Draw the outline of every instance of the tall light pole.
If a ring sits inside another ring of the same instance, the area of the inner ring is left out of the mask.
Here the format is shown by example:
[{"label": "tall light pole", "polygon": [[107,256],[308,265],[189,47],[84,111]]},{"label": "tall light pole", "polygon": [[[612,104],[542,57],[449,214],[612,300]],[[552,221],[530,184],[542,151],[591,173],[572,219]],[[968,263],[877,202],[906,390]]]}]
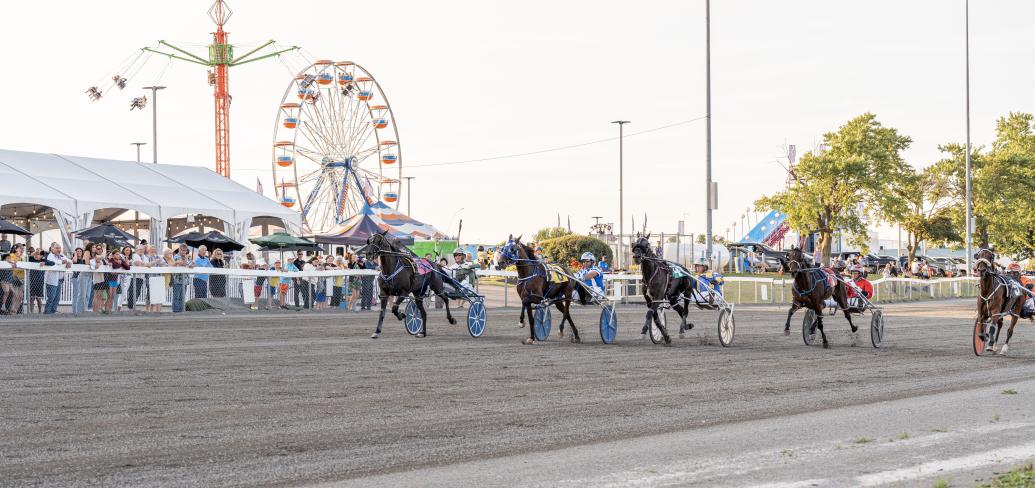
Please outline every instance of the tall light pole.
[{"label": "tall light pole", "polygon": [[153,125],[153,139],[152,143],[153,149],[153,163],[157,164],[158,161],[157,156],[157,91],[167,88],[164,86],[148,86],[142,88],[152,90],[152,99]]},{"label": "tall light pole", "polygon": [[965,0],[965,75],[966,107],[966,183],[966,258],[968,274],[972,268],[973,224],[972,185],[971,151],[970,128],[970,95],[969,82],[970,78],[969,63],[969,0]]},{"label": "tall light pole", "polygon": [[141,161],[141,147],[142,145],[146,145],[148,143],[142,142],[135,142],[130,144],[136,146],[136,160],[139,164]]},{"label": "tall light pole", "polygon": [[617,246],[618,255],[617,266],[619,270],[623,268],[623,248],[622,244],[624,224],[623,216],[624,214],[623,171],[624,145],[624,125],[631,121],[623,120],[612,121],[613,124],[618,124],[620,133],[619,138],[619,216],[618,220],[619,224],[619,230]]},{"label": "tall light pole", "polygon": [[707,200],[706,205],[706,259],[711,262],[713,250],[712,220],[713,200],[716,199],[713,193],[712,171],[711,164],[712,154],[711,141],[712,137],[711,120],[711,83],[710,60],[710,0],[705,0],[706,10],[706,113],[706,196]]},{"label": "tall light pole", "polygon": [[406,197],[407,201],[407,215],[412,216],[411,209],[411,180],[416,178],[411,176],[407,176],[402,178],[405,179],[407,183],[407,193]]}]

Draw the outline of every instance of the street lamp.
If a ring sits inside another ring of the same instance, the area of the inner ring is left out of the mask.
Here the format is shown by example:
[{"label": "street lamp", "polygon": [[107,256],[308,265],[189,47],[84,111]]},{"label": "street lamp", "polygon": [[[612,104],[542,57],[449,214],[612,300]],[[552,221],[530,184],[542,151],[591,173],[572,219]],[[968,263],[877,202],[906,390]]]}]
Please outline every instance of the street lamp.
[{"label": "street lamp", "polygon": [[623,177],[624,135],[624,125],[631,122],[623,119],[610,122],[619,126],[619,205],[619,230],[617,248],[618,252],[617,269],[623,269],[623,261],[622,242],[624,226]]},{"label": "street lamp", "polygon": [[411,176],[407,176],[402,178],[405,179],[407,183],[407,197],[406,195],[407,203],[407,215],[412,216],[411,209],[411,180],[416,178]]},{"label": "street lamp", "polygon": [[135,142],[130,144],[136,146],[136,160],[139,164],[141,161],[141,146],[147,144],[144,142]]},{"label": "street lamp", "polygon": [[970,132],[970,101],[969,40],[969,0],[965,0],[965,82],[966,100],[965,104],[966,110],[966,156],[965,154],[966,166],[965,170],[966,176],[966,259],[968,274],[972,268],[973,226],[973,210],[971,189],[972,189],[971,147]]},{"label": "street lamp", "polygon": [[706,134],[706,213],[706,258],[711,261],[713,249],[712,240],[712,210],[718,205],[713,205],[713,200],[717,200],[713,186],[711,161],[712,157],[711,94],[710,48],[710,0],[705,0],[706,40]]},{"label": "street lamp", "polygon": [[142,88],[152,90],[152,101],[153,123],[153,163],[157,164],[158,160],[157,159],[157,91],[167,88],[164,86],[148,86]]}]

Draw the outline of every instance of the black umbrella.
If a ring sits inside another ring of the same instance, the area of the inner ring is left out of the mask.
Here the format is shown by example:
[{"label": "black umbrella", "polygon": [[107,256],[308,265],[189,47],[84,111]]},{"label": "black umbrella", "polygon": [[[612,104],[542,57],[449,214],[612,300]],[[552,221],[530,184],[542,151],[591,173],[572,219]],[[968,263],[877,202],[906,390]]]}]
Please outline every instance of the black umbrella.
[{"label": "black umbrella", "polygon": [[6,234],[19,235],[24,236],[33,235],[33,233],[22,228],[4,219],[0,219],[0,234]]},{"label": "black umbrella", "polygon": [[221,249],[225,252],[235,252],[243,249],[244,245],[237,242],[223,234],[217,231],[212,231],[198,236],[189,236],[182,241],[192,247],[197,248],[203,245],[210,250]]},{"label": "black umbrella", "polygon": [[123,231],[110,223],[105,223],[73,232],[76,236],[85,241],[91,243],[99,243],[107,245],[109,248],[131,246],[131,241],[137,240],[134,236]]},{"label": "black umbrella", "polygon": [[197,231],[192,231],[187,233],[167,239],[165,242],[176,244],[186,243],[187,241],[200,239],[206,235],[205,233]]}]

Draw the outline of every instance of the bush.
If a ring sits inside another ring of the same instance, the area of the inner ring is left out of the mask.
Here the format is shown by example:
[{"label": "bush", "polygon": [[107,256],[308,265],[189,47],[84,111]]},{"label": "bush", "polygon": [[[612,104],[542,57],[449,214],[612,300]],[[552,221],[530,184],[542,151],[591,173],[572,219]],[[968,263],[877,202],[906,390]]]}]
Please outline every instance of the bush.
[{"label": "bush", "polygon": [[566,228],[560,227],[548,227],[539,230],[535,236],[535,242],[540,242],[572,234]]},{"label": "bush", "polygon": [[599,259],[605,255],[610,263],[613,258],[613,253],[609,245],[597,238],[572,234],[560,237],[546,240],[539,243],[546,258],[557,262],[566,264],[574,260],[578,260],[583,252],[591,252]]}]

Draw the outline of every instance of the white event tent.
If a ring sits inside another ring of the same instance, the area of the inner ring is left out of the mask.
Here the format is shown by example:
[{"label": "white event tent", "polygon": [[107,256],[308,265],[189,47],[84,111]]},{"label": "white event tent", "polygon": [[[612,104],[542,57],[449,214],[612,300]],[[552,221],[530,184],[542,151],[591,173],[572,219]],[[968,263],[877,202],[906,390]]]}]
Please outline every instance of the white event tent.
[{"label": "white event tent", "polygon": [[170,219],[187,217],[188,221],[195,216],[206,216],[221,220],[227,235],[240,242],[244,242],[254,222],[273,223],[296,234],[300,231],[301,219],[299,214],[256,192],[203,167],[142,163],[0,149],[0,217],[31,222],[33,218],[52,220],[61,233],[66,246],[74,242],[73,231],[87,227],[98,221],[107,221],[127,211],[139,212],[149,217],[151,242],[158,242],[167,237]]}]

